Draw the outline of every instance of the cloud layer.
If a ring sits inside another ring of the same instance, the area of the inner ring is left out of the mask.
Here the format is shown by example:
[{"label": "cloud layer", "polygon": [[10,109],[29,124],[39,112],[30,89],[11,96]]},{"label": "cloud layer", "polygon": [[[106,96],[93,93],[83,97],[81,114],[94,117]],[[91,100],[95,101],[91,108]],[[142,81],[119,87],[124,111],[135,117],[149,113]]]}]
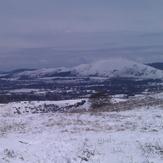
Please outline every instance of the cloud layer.
[{"label": "cloud layer", "polygon": [[[0,3],[0,58],[2,62],[0,64],[0,69],[23,67],[39,67],[67,65],[67,66],[81,62],[86,62],[87,58],[93,58],[91,59],[98,58],[109,57],[113,55],[127,56],[138,59],[144,60],[143,58],[150,60],[154,58],[159,58],[163,52],[161,47],[163,39],[163,12],[162,8],[163,4],[162,0],[153,1],[155,0],[125,0],[121,1],[117,0],[55,0],[30,0],[26,1],[20,0],[6,0],[1,2]],[[75,56],[76,61],[72,61]],[[33,63],[33,59],[35,59],[35,63]],[[135,58],[137,54],[139,57]]]}]

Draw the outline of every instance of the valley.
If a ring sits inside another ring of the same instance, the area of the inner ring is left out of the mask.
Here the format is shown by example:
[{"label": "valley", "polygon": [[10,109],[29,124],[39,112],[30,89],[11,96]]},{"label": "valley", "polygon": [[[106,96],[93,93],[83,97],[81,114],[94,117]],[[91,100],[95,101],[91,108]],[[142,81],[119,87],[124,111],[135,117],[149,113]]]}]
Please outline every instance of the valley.
[{"label": "valley", "polygon": [[32,70],[26,69],[22,69],[8,72],[0,73],[0,103],[12,102],[17,101],[43,101],[49,100],[53,101],[60,100],[67,100],[79,98],[86,98],[95,93],[96,92],[104,92],[109,95],[124,94],[128,97],[129,96],[133,96],[137,94],[159,92],[163,91],[163,71],[152,67],[131,61],[127,60],[122,60],[125,63],[121,65],[119,63],[121,60],[117,60],[113,60],[100,61],[92,64],[80,65],[76,67],[70,68],[55,68]]}]

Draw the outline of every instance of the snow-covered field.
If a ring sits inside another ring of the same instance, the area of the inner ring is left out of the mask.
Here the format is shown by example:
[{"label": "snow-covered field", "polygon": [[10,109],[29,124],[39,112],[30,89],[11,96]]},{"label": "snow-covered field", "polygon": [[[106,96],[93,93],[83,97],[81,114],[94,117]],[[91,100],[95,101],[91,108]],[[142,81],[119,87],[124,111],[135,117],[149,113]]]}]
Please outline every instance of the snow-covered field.
[{"label": "snow-covered field", "polygon": [[[67,113],[25,114],[18,115],[8,114],[1,112],[1,109],[4,110],[5,105],[0,105],[0,158],[0,163],[163,163],[163,106],[137,108],[132,110],[120,112],[103,112],[93,113],[89,112],[81,113]],[[8,112],[12,111],[7,106]]]}]

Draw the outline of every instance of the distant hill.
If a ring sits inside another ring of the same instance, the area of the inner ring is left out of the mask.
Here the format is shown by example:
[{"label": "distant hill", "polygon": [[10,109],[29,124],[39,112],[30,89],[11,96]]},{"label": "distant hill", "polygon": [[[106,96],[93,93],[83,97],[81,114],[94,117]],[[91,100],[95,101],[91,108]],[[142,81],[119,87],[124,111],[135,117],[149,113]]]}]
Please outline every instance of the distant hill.
[{"label": "distant hill", "polygon": [[[79,66],[68,68],[63,67],[55,68],[34,69],[35,70],[29,69],[31,70],[25,69],[15,70],[2,75],[1,74],[2,77],[22,79],[31,79],[53,77],[64,77],[68,76],[79,77],[99,77],[114,78],[118,77],[123,78],[128,78],[149,79],[158,79],[163,78],[163,71],[160,70],[150,65],[143,65],[145,64],[135,62],[130,60],[120,58],[112,59],[114,58],[107,60],[103,60],[92,63],[79,65]],[[162,70],[163,68],[163,63],[162,65]]]}]

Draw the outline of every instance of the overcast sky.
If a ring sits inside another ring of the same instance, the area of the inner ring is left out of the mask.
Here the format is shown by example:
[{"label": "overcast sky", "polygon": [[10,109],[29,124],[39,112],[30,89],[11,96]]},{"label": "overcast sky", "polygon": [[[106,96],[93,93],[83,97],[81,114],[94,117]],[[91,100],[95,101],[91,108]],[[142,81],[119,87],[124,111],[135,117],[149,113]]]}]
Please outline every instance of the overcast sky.
[{"label": "overcast sky", "polygon": [[158,61],[163,61],[163,0],[0,0],[0,70],[20,68],[32,68],[64,66],[71,66],[92,61],[92,60],[103,59],[114,56],[123,56],[145,62]]}]

